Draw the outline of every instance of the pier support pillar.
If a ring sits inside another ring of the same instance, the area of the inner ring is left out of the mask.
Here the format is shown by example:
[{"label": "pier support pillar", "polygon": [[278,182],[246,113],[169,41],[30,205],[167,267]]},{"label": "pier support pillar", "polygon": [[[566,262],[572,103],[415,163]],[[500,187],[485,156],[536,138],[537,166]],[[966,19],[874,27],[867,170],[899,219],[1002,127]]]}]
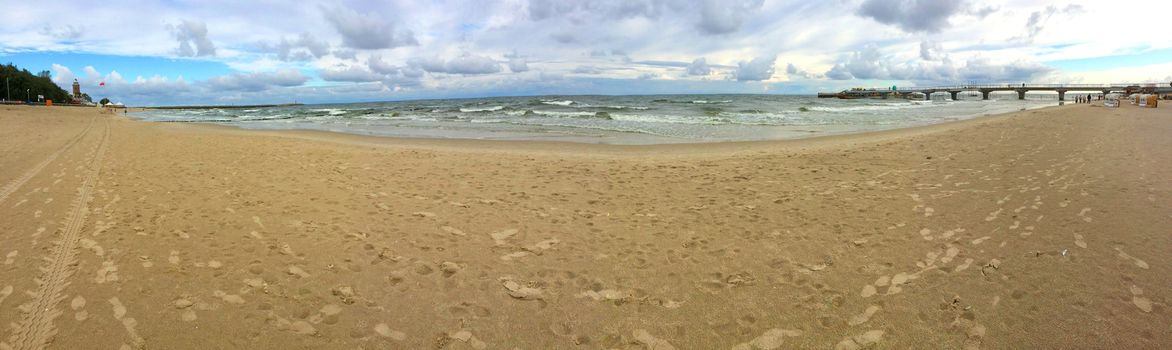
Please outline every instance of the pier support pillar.
[{"label": "pier support pillar", "polygon": [[1025,99],[1025,95],[1028,90],[1022,89],[1017,89],[1016,91],[1018,94],[1018,98],[1019,100],[1023,100]]},{"label": "pier support pillar", "polygon": [[1065,93],[1069,90],[1064,90],[1060,89],[1055,91],[1058,93],[1058,97],[1059,101],[1065,101]]},{"label": "pier support pillar", "polygon": [[991,92],[991,90],[980,90],[980,91],[982,95],[982,100],[989,100],[989,96]]},{"label": "pier support pillar", "polygon": [[927,101],[931,100],[931,94],[934,92],[929,90],[930,91],[924,91],[924,100]]},{"label": "pier support pillar", "polygon": [[958,100],[958,95],[960,91],[949,91],[952,100],[954,101]]}]

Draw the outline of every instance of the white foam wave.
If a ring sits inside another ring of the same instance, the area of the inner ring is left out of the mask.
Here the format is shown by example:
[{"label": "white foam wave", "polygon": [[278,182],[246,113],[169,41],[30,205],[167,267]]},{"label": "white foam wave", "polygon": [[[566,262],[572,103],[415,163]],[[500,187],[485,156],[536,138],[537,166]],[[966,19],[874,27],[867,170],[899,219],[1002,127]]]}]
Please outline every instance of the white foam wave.
[{"label": "white foam wave", "polygon": [[544,104],[551,105],[565,106],[569,106],[575,103],[575,101],[569,100],[564,100],[560,101],[556,100],[546,100],[541,102]]},{"label": "white foam wave", "polygon": [[460,112],[468,113],[481,112],[485,112],[498,111],[504,109],[504,106],[491,106],[493,107],[479,108],[459,108]]}]

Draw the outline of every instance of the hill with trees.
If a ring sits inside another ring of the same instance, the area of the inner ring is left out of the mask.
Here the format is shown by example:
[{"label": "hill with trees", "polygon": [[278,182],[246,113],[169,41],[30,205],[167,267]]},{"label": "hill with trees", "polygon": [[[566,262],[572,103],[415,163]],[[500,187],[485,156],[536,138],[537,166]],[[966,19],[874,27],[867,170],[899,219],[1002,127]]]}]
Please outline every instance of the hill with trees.
[{"label": "hill with trees", "polygon": [[52,80],[51,72],[47,70],[34,74],[26,69],[21,69],[9,62],[8,64],[0,66],[0,78],[7,81],[0,81],[0,99],[20,101],[32,100],[37,102],[37,95],[43,95],[45,99],[50,99],[58,103],[66,103],[71,100],[70,93],[56,85]]}]

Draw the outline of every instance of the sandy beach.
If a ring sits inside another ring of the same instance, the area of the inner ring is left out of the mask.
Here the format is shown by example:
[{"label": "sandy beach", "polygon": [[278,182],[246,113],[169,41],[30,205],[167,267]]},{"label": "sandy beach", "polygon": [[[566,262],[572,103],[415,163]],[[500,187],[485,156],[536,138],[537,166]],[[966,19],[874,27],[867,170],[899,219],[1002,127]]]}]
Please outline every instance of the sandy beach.
[{"label": "sandy beach", "polygon": [[645,146],[379,138],[305,131],[254,131],[207,125],[141,122],[87,108],[0,106],[0,326],[0,349],[959,349],[1168,349],[1172,344],[1172,109],[1108,108],[1076,104],[909,129],[791,141]]}]

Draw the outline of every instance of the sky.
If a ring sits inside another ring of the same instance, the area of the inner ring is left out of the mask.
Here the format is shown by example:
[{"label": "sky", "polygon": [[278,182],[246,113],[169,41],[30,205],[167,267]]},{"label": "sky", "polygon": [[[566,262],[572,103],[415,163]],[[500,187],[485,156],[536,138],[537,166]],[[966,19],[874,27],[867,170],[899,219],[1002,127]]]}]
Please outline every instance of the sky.
[{"label": "sky", "polygon": [[812,1],[726,0],[631,0],[379,1],[111,0],[92,5],[50,0],[7,4],[0,32],[0,63],[10,62],[34,72],[50,70],[56,83],[68,91],[75,78],[89,95],[134,105],[317,103],[530,95],[762,93],[769,94],[810,94],[853,87],[918,86],[1019,82],[1086,84],[1172,81],[1172,42],[1161,32],[1142,33],[1139,29],[1158,28],[1172,10],[1172,2],[1151,0],[1120,3],[1104,1],[838,0]]}]

